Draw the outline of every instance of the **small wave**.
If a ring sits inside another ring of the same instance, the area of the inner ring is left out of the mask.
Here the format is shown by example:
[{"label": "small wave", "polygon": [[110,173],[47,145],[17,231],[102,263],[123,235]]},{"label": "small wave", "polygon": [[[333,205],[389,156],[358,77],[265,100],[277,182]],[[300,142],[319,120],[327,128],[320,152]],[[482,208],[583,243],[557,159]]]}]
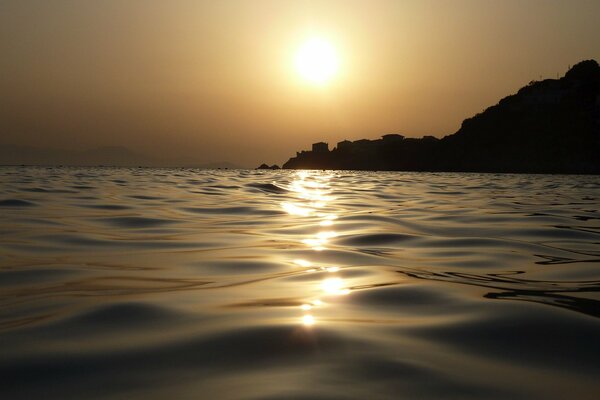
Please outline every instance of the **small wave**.
[{"label": "small wave", "polygon": [[200,214],[224,214],[247,215],[283,215],[283,212],[275,210],[262,209],[253,207],[243,206],[235,206],[231,207],[188,207],[182,208],[183,211],[191,213]]},{"label": "small wave", "polygon": [[[474,318],[448,325],[420,328],[413,330],[419,338],[428,338],[472,353],[505,360],[512,363],[544,367],[551,365],[559,365],[563,368],[573,369],[581,371],[585,369],[591,377],[600,372],[597,360],[598,351],[597,338],[600,334],[600,327],[593,321],[566,315],[559,319],[552,314],[540,308],[535,308],[535,312],[529,307],[524,307],[517,312],[514,308],[495,306],[489,308],[485,317],[481,314]],[[560,346],[567,342],[570,346]],[[587,332],[584,336],[581,332]]]},{"label": "small wave", "polygon": [[162,197],[146,195],[131,195],[130,198],[141,200],[160,200],[164,199]]},{"label": "small wave", "polygon": [[91,190],[96,189],[98,188],[94,186],[84,185],[74,185],[70,187],[74,189],[85,190]]},{"label": "small wave", "polygon": [[131,209],[131,207],[125,205],[111,204],[81,204],[80,206],[82,207],[95,209],[104,210],[124,210]]},{"label": "small wave", "polygon": [[174,220],[159,219],[155,218],[139,217],[132,216],[130,217],[122,217],[102,218],[97,220],[114,226],[126,228],[147,228],[160,226],[170,224],[178,222]]},{"label": "small wave", "polygon": [[257,189],[261,191],[269,193],[282,194],[284,194],[290,192],[286,189],[271,183],[250,183],[245,186],[252,188]]},{"label": "small wave", "polygon": [[35,188],[24,188],[20,190],[26,192],[39,193],[48,193],[53,191],[46,189],[37,187]]},{"label": "small wave", "polygon": [[[135,330],[139,326],[158,325],[166,323],[172,323],[178,319],[179,313],[161,306],[142,303],[128,302],[105,306],[101,306],[96,309],[89,310],[66,321],[64,323],[68,325],[67,330],[71,331],[82,328],[93,328],[96,330],[105,331],[111,329],[117,329],[122,330],[125,326]],[[61,331],[66,329],[58,329]]]},{"label": "small wave", "polygon": [[254,274],[262,274],[266,272],[271,272],[281,270],[281,265],[273,262],[267,262],[251,261],[239,260],[237,261],[224,261],[202,262],[195,262],[190,265],[194,270],[201,272],[211,272],[217,274],[247,275]]},{"label": "small wave", "polygon": [[28,207],[35,206],[36,204],[32,202],[24,200],[16,199],[6,199],[4,200],[0,200],[0,207]]},{"label": "small wave", "polygon": [[351,235],[346,236],[337,241],[341,244],[355,246],[389,245],[418,239],[420,237],[407,234],[385,233],[378,234],[373,234]]}]

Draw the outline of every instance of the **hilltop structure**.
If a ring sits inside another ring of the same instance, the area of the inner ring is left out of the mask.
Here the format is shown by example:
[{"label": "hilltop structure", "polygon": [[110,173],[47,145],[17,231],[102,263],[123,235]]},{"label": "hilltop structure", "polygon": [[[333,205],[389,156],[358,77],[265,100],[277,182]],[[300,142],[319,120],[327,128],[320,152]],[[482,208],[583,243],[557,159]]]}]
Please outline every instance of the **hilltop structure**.
[{"label": "hilltop structure", "polygon": [[376,170],[497,172],[542,173],[600,173],[600,67],[595,60],[587,60],[579,63],[570,69],[563,78],[531,82],[516,93],[501,100],[481,113],[465,120],[458,131],[441,139],[426,135],[422,139],[408,138],[398,134],[387,134],[377,140],[340,141],[333,150],[329,151],[327,144],[322,142],[313,144],[312,151],[301,151],[284,164],[282,168]]},{"label": "hilltop structure", "polygon": [[328,143],[320,142],[312,144],[312,152],[317,153],[325,153],[329,152]]}]

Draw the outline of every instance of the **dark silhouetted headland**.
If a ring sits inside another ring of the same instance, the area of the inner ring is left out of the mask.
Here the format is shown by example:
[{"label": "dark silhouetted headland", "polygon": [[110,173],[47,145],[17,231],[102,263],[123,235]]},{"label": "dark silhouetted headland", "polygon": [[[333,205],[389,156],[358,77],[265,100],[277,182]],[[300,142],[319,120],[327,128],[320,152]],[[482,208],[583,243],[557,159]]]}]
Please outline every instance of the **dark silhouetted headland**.
[{"label": "dark silhouetted headland", "polygon": [[577,63],[562,78],[531,82],[516,93],[503,99],[483,112],[465,120],[458,131],[441,139],[429,135],[419,139],[409,138],[396,134],[385,135],[378,140],[341,141],[331,152],[326,143],[314,143],[311,151],[302,151],[285,163],[282,168],[295,169],[333,169],[380,170],[543,173],[573,173],[600,174],[600,67],[594,59]]}]

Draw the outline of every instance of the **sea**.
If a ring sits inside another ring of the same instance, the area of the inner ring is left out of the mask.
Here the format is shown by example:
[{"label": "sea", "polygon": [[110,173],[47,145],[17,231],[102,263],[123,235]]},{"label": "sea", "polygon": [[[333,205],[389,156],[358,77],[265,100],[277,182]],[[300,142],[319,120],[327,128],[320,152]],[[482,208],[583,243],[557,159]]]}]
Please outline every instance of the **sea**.
[{"label": "sea", "polygon": [[276,171],[127,168],[0,167],[0,399],[598,399],[600,394],[600,176],[285,170]]}]

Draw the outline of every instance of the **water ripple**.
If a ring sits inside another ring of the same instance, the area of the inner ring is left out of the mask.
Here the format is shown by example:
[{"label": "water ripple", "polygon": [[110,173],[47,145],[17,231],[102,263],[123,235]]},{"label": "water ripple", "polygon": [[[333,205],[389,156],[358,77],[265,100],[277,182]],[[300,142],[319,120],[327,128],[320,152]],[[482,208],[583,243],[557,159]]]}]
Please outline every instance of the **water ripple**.
[{"label": "water ripple", "polygon": [[596,176],[569,176],[328,171],[276,171],[116,168],[59,168],[1,167],[0,172],[0,344],[0,397],[13,399],[48,398],[157,399],[161,398],[280,399],[450,398],[457,399],[596,399],[600,325],[600,178]]}]

